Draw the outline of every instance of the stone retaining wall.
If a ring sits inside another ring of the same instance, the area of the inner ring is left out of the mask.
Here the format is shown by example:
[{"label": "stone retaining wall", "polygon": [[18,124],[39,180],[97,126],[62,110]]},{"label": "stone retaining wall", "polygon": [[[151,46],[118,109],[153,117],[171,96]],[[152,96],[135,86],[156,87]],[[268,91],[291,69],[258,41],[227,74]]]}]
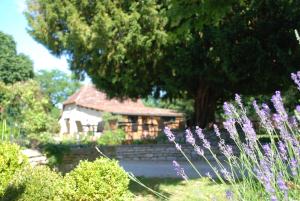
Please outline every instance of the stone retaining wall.
[{"label": "stone retaining wall", "polygon": [[[175,148],[173,144],[158,144],[152,145],[129,145],[111,146],[107,146],[97,147],[107,156],[118,160],[127,161],[171,161],[175,160],[180,161],[186,160],[182,154],[177,150]],[[80,160],[87,160],[92,161],[101,156],[101,154],[97,151],[95,147],[91,146],[75,146],[70,148],[69,152],[64,155],[62,163],[58,168],[63,172],[67,172],[74,168],[78,164]],[[198,156],[190,145],[182,145],[182,149],[188,157],[193,161],[205,160],[203,158]],[[222,158],[222,154],[216,149],[213,148],[214,153],[216,153],[217,157]],[[206,150],[205,154],[208,159],[212,159],[212,155]]]}]

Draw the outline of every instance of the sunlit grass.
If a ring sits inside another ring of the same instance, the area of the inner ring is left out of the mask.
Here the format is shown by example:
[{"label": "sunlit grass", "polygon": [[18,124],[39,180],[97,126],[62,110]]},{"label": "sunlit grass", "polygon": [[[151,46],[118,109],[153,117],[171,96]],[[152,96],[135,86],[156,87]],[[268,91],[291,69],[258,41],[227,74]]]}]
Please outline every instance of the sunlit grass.
[{"label": "sunlit grass", "polygon": [[[227,185],[214,183],[209,180],[205,178],[199,179],[190,179],[189,181],[185,181],[181,179],[167,178],[164,179],[160,178],[139,178],[144,184],[153,189],[165,195],[172,201],[183,201],[187,200],[192,201],[198,201],[215,200],[214,199],[221,201],[226,200],[225,192],[228,187]],[[161,199],[156,197],[148,191],[142,187],[135,183],[130,183],[130,191],[136,195],[135,201],[156,201]]]}]

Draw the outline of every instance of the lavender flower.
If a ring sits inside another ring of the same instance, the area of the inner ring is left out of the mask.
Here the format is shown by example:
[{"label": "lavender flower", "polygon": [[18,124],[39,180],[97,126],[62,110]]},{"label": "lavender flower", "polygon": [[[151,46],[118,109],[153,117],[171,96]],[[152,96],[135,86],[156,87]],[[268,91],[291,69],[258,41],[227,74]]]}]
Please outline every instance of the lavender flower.
[{"label": "lavender flower", "polygon": [[214,124],[213,126],[214,128],[215,133],[219,138],[221,135],[221,134],[217,125]]},{"label": "lavender flower", "polygon": [[223,109],[226,115],[231,116],[232,116],[233,113],[230,106],[227,102],[224,102],[223,107]]},{"label": "lavender flower", "polygon": [[210,149],[211,148],[210,143],[205,137],[203,133],[201,128],[197,127],[196,128],[196,133],[201,140],[203,141],[203,145],[206,149]]},{"label": "lavender flower", "polygon": [[186,141],[192,145],[193,147],[195,144],[195,140],[192,133],[189,129],[186,129]]},{"label": "lavender flower", "polygon": [[285,200],[288,200],[288,188],[281,173],[278,175],[277,182],[277,184],[279,188],[284,194]]},{"label": "lavender flower", "polygon": [[228,200],[232,200],[233,198],[233,192],[232,191],[228,189],[227,191],[226,189],[226,197]]},{"label": "lavender flower", "polygon": [[285,183],[285,182],[281,173],[278,175],[277,182],[279,189],[283,191],[284,192],[288,190],[288,188]]},{"label": "lavender flower", "polygon": [[249,147],[249,144],[243,144],[243,149],[244,151],[247,155],[249,157],[253,160],[256,160],[256,156],[254,152],[252,147]]},{"label": "lavender flower", "polygon": [[293,128],[298,128],[298,124],[297,120],[295,116],[291,116],[288,120],[288,121]]},{"label": "lavender flower", "polygon": [[223,168],[220,170],[224,178],[229,181],[232,180],[232,177],[230,173],[224,168]]},{"label": "lavender flower", "polygon": [[288,160],[287,156],[287,152],[285,144],[280,140],[278,143],[279,152],[281,157],[284,161],[287,161]]},{"label": "lavender flower", "polygon": [[275,123],[277,127],[281,125],[282,123],[283,125],[284,119],[282,118],[283,117],[278,114],[277,113],[273,114],[273,117],[272,118]]},{"label": "lavender flower", "polygon": [[221,151],[226,157],[226,158],[230,158],[234,155],[233,154],[232,146],[228,145],[226,145],[223,139],[218,143],[219,148]]},{"label": "lavender flower", "polygon": [[199,138],[203,140],[205,137],[203,133],[201,128],[197,126],[196,129],[196,134],[197,134]]},{"label": "lavender flower", "polygon": [[283,105],[283,104],[280,92],[276,90],[275,95],[272,96],[271,100],[277,112],[285,122],[286,121],[288,120],[288,116]]},{"label": "lavender flower", "polygon": [[260,118],[260,120],[262,125],[269,133],[272,132],[273,128],[272,122],[270,120],[270,110],[268,106],[269,105],[263,104],[262,105],[262,109],[263,107],[262,111],[257,104],[256,101],[253,101],[253,105],[256,112]]},{"label": "lavender flower", "polygon": [[176,171],[178,176],[181,176],[184,180],[188,180],[188,178],[186,174],[185,173],[184,169],[182,168],[181,167],[174,159],[173,164],[173,166],[175,170]]},{"label": "lavender flower", "polygon": [[275,197],[277,196],[273,194],[272,196],[271,194],[270,201],[278,201],[277,197]]},{"label": "lavender flower", "polygon": [[300,74],[298,70],[297,74],[293,73],[291,73],[291,77],[294,81],[296,85],[297,85],[299,90],[300,90],[300,75],[298,74]]},{"label": "lavender flower", "polygon": [[259,161],[259,167],[254,170],[256,173],[259,180],[263,185],[266,191],[267,192],[271,195],[274,195],[275,191],[274,186],[273,187],[271,179],[274,177],[272,171],[271,172],[271,167],[269,163],[263,159]]},{"label": "lavender flower", "polygon": [[180,144],[176,143],[175,144],[175,148],[179,151],[183,150],[182,149]]},{"label": "lavender flower", "polygon": [[263,144],[263,149],[265,153],[265,156],[270,159],[272,158],[272,151],[269,144],[265,144],[264,146]]},{"label": "lavender flower", "polygon": [[199,147],[200,146],[195,145],[194,148],[194,150],[198,155],[203,156],[204,156],[204,150]]},{"label": "lavender flower", "polygon": [[242,127],[242,131],[243,130],[245,134],[247,139],[248,139],[250,146],[253,146],[257,139],[256,133],[250,120],[248,119],[244,119],[244,123]]},{"label": "lavender flower", "polygon": [[293,177],[294,176],[298,175],[297,174],[298,161],[294,158],[293,158],[291,159],[290,160],[290,166]]},{"label": "lavender flower", "polygon": [[290,134],[286,128],[283,124],[279,124],[277,127],[279,131],[281,138],[287,143],[293,144],[293,142],[292,138]]},{"label": "lavender flower", "polygon": [[235,94],[235,100],[236,102],[242,110],[244,110],[244,106],[243,106],[241,98],[239,94]]},{"label": "lavender flower", "polygon": [[270,115],[271,111],[268,105],[264,103],[262,105],[262,109],[264,113],[268,116]]},{"label": "lavender flower", "polygon": [[211,147],[210,143],[207,139],[203,139],[203,147],[207,148],[205,149],[210,149]]},{"label": "lavender flower", "polygon": [[233,140],[237,140],[238,135],[235,125],[235,120],[231,119],[229,119],[224,122],[223,123],[225,129],[229,132],[230,136]]},{"label": "lavender flower", "polygon": [[169,129],[171,128],[165,127],[164,130],[165,135],[169,138],[167,139],[171,142],[174,142],[175,141],[175,137],[171,130]]},{"label": "lavender flower", "polygon": [[299,114],[300,112],[300,105],[297,105],[296,108],[296,110]]}]

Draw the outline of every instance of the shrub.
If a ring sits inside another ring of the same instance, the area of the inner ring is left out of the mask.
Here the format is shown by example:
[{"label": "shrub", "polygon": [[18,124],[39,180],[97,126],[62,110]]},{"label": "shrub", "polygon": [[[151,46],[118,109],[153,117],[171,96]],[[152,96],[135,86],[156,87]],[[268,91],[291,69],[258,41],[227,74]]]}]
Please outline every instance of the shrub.
[{"label": "shrub", "polygon": [[108,130],[104,131],[104,132],[98,140],[98,144],[103,145],[115,145],[122,144],[122,143],[125,139],[125,135],[126,135],[124,130],[120,129],[115,129],[117,130]]},{"label": "shrub", "polygon": [[28,161],[26,157],[21,153],[20,148],[18,145],[14,144],[0,142],[0,197],[3,195],[6,188],[16,171],[21,169],[28,165]]},{"label": "shrub", "polygon": [[72,189],[73,191],[68,198],[70,200],[79,201],[116,201],[129,200],[130,198],[128,189],[129,181],[127,174],[123,169],[119,166],[117,161],[107,159],[103,158],[100,158],[93,162],[83,161],[82,160],[79,164],[74,170],[67,174],[65,178],[67,186],[67,189]]},{"label": "shrub", "polygon": [[16,173],[9,186],[4,196],[3,201],[15,200],[22,201],[30,201],[34,200],[38,201],[49,200],[57,201],[64,200],[64,195],[67,194],[62,176],[55,172],[50,170],[47,166],[37,166],[35,167],[27,167],[24,171],[20,171]]}]

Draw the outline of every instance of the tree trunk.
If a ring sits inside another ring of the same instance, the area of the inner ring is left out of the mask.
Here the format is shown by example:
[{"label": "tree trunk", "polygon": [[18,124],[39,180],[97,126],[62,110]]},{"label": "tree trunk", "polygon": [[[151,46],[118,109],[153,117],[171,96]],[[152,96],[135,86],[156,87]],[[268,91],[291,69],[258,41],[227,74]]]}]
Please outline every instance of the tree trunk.
[{"label": "tree trunk", "polygon": [[210,123],[214,122],[215,118],[216,102],[217,100],[214,91],[209,87],[203,84],[198,86],[198,88],[195,95],[194,110],[194,125],[199,127],[204,128]]}]

